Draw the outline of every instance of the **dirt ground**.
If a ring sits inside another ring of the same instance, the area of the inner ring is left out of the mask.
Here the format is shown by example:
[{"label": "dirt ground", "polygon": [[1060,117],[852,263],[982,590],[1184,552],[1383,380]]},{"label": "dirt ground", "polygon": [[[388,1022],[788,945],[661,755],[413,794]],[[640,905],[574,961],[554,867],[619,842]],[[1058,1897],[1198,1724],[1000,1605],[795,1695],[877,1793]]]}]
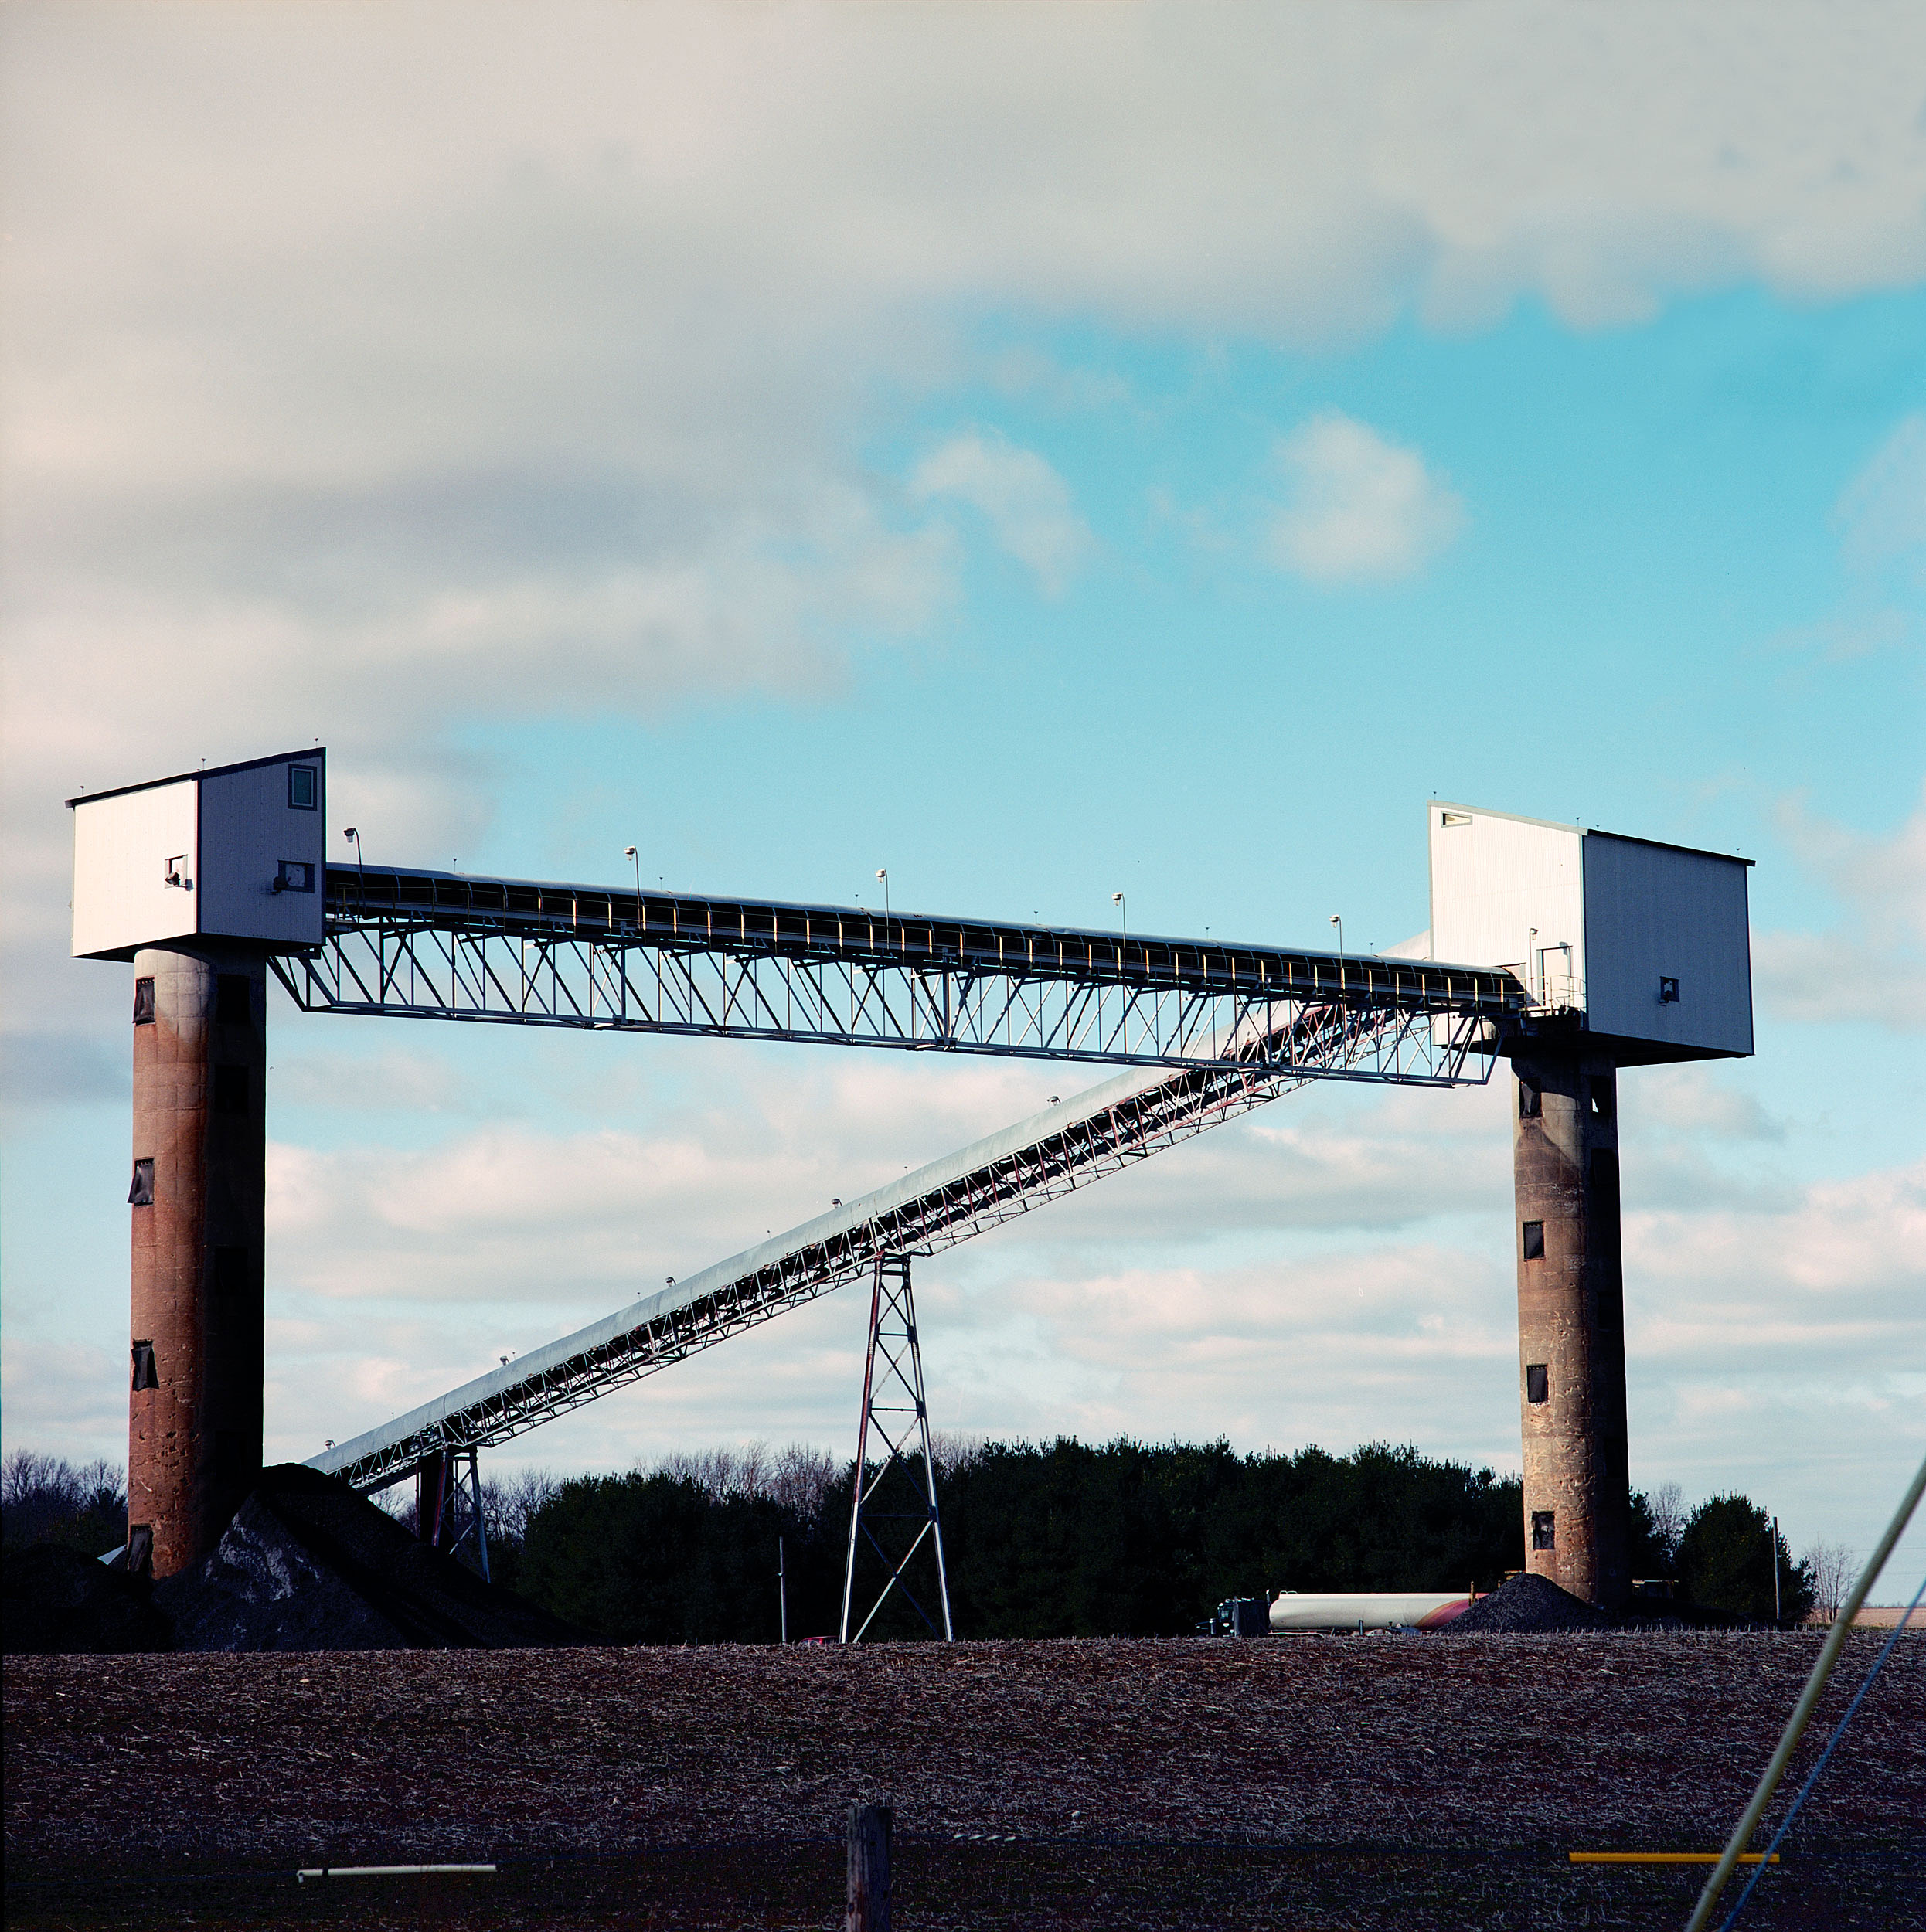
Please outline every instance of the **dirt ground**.
[{"label": "dirt ground", "polygon": [[[897,1646],[16,1658],[5,1669],[5,1922],[9,1927],[324,1925],[825,1927],[841,1923],[842,1818],[852,1797],[896,1804],[899,1927],[1680,1925],[1703,1873],[1570,1866],[1570,1849],[1716,1849],[1744,1804],[1821,1641],[1802,1633],[1053,1643]],[[1926,1641],[1902,1641],[1741,1923],[1746,1927],[1926,1927]],[[297,1869],[328,1865],[493,1862],[492,1877],[295,1882]],[[1800,1779],[1877,1650],[1874,1637],[1854,1638],[1793,1774]]]}]

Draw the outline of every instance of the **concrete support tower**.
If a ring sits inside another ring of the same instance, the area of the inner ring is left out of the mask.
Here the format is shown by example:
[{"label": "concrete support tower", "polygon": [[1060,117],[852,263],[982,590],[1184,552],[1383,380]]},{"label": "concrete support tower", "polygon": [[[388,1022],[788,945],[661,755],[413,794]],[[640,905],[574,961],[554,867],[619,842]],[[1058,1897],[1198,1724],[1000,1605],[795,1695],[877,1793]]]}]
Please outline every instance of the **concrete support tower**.
[{"label": "concrete support tower", "polygon": [[263,1434],[265,1015],[265,961],[260,952],[226,947],[141,950],[134,961],[129,1488],[130,1566],[167,1576],[191,1565],[213,1546],[261,1468]]},{"label": "concrete support tower", "polygon": [[325,937],[325,752],[315,747],[69,798],[75,820],[72,955],[132,963],[134,975],[129,1426],[129,1569],[165,1577],[184,1569],[212,1549],[260,1470],[263,1446],[266,973],[271,957],[316,948]]},{"label": "concrete support tower", "polygon": [[1608,1057],[1553,1049],[1516,1059],[1513,1131],[1526,1565],[1578,1598],[1611,1609],[1629,1596],[1628,1433],[1615,1066]]},{"label": "concrete support tower", "polygon": [[1429,806],[1433,959],[1501,967],[1517,977],[1520,1009],[1497,1046],[1515,1072],[1513,1134],[1526,1560],[1528,1570],[1597,1605],[1616,1609],[1629,1596],[1629,1483],[1617,1083],[1620,1068],[1750,1056],[1753,1049],[1746,859],[1440,801]]}]

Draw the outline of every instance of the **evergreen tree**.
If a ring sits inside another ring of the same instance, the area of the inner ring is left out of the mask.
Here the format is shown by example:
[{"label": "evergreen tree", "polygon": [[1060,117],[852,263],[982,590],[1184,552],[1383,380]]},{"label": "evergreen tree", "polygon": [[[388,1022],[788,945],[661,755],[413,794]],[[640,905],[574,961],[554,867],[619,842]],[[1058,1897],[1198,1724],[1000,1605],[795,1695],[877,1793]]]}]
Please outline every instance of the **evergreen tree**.
[{"label": "evergreen tree", "polygon": [[[1523,1561],[1519,1483],[1382,1444],[1339,1458],[1312,1447],[1296,1454],[1237,1456],[1226,1443],[1151,1446],[1121,1439],[1097,1447],[1062,1437],[1049,1444],[989,1444],[938,1475],[954,1623],[959,1636],[990,1638],[1187,1634],[1225,1597],[1299,1590],[1489,1588]],[[664,1473],[568,1481],[529,1514],[516,1573],[517,1587],[544,1607],[618,1641],[770,1641],[777,1635],[776,1543],[786,1545],[791,1634],[832,1634],[839,1627],[852,1471],[788,1501]],[[871,1626],[871,1639],[922,1638],[929,1633],[908,1604],[893,1598]],[[865,1614],[888,1573],[866,1549],[856,1566],[857,1614]],[[937,1615],[933,1564],[926,1546],[908,1579],[931,1617]]]},{"label": "evergreen tree", "polygon": [[1790,1626],[1803,1621],[1815,1600],[1812,1577],[1804,1564],[1793,1564],[1782,1537],[1777,1536],[1768,1513],[1742,1495],[1710,1498],[1693,1513],[1681,1537],[1677,1553],[1677,1573],[1688,1602],[1696,1609],[1754,1621],[1771,1621],[1774,1615],[1774,1569],[1778,1565],[1781,1622]]}]

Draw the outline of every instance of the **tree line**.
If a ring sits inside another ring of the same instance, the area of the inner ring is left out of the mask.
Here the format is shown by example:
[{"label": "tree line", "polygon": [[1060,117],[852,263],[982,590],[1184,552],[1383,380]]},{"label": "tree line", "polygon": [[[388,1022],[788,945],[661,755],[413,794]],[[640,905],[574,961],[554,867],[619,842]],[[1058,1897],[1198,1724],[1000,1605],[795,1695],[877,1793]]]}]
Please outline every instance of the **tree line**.
[{"label": "tree line", "polygon": [[[1319,1449],[1239,1454],[1225,1444],[1085,1443],[1066,1437],[1049,1443],[941,1443],[936,1479],[956,1633],[978,1638],[1186,1634],[1225,1597],[1297,1591],[1491,1589],[1524,1565],[1519,1480],[1381,1444],[1339,1456]],[[621,1643],[774,1642],[786,1609],[791,1638],[835,1634],[842,1608],[853,1468],[801,1446],[676,1457],[648,1471],[560,1479],[536,1471],[484,1485],[494,1579],[593,1634]],[[1795,1564],[1763,1509],[1743,1495],[1713,1497],[1687,1514],[1671,1485],[1632,1500],[1633,1574],[1677,1580],[1681,1604],[1713,1616],[1770,1621],[1776,1563],[1781,1621],[1802,1621],[1822,1588],[1836,1606],[1844,1553],[1820,1544]],[[124,1537],[127,1507],[118,1471],[102,1463],[83,1470],[23,1451],[8,1455],[0,1487],[5,1544],[57,1539],[95,1553]],[[872,1637],[917,1638],[941,1621],[928,1542],[903,1575],[924,1616],[896,1594],[870,1630]],[[880,1536],[892,1560],[920,1526],[917,1495],[900,1472],[878,1496]],[[852,1594],[859,1620],[889,1573],[876,1550],[860,1550]],[[412,1485],[385,1498],[407,1519]]]},{"label": "tree line", "polygon": [[[1299,1590],[1491,1589],[1523,1565],[1521,1487],[1516,1478],[1380,1444],[1338,1457],[1320,1449],[1239,1455],[1226,1444],[1086,1444],[1064,1437],[1048,1444],[950,1444],[939,1459],[937,1480],[953,1618],[958,1635],[983,1638],[1186,1634],[1226,1597]],[[546,1608],[617,1641],[662,1643],[774,1641],[780,1628],[779,1547],[791,1637],[835,1634],[839,1625],[853,1468],[794,1451],[780,1485],[729,1458],[563,1481],[528,1515],[520,1543],[503,1549],[498,1575]],[[1676,1581],[1677,1607],[1713,1617],[1771,1621],[1777,1561],[1779,1621],[1795,1624],[1813,1607],[1815,1561],[1795,1563],[1764,1511],[1743,1496],[1713,1497],[1688,1515],[1665,1492],[1632,1500],[1633,1573]],[[927,1549],[905,1576],[927,1620],[893,1600],[870,1634],[900,1639],[925,1635],[938,1617],[934,1566]],[[874,1550],[862,1548],[852,1594],[858,1621],[875,1600],[887,1573]],[[890,1527],[914,1533],[917,1502],[907,1484],[883,1502],[907,1514]],[[798,1481],[798,1458],[813,1468],[812,1480]]]}]

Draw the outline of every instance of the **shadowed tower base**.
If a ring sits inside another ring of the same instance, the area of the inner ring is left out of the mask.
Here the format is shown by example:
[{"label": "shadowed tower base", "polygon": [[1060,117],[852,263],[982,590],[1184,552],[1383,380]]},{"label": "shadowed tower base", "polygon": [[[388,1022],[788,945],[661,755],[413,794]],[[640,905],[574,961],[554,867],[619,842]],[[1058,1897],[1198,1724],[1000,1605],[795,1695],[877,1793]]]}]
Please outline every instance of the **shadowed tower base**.
[{"label": "shadowed tower base", "polygon": [[1609,1059],[1540,1049],[1515,1060],[1514,1155],[1526,1568],[1580,1598],[1609,1610],[1621,1607],[1630,1596],[1628,1462],[1615,1067]]},{"label": "shadowed tower base", "polygon": [[213,1548],[261,1469],[263,1434],[265,1009],[265,964],[260,954],[212,946],[188,950],[144,949],[135,954],[129,1471],[129,1566],[165,1577],[186,1568]]}]

